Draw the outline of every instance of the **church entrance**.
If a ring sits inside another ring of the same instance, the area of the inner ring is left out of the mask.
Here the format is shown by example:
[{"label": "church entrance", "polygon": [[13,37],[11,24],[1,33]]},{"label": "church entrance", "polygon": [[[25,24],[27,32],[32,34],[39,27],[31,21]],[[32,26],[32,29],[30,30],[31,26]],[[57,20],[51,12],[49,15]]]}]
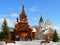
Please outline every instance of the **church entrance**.
[{"label": "church entrance", "polygon": [[17,41],[21,40],[20,39],[19,36],[16,36],[15,39]]},{"label": "church entrance", "polygon": [[20,35],[20,40],[25,41],[27,37],[28,37],[27,32],[21,32]]}]

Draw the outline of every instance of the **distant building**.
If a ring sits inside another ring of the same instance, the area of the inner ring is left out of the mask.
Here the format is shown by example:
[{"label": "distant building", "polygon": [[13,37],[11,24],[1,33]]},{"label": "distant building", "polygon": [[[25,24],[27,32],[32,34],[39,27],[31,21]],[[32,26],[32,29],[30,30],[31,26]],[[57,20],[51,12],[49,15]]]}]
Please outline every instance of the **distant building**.
[{"label": "distant building", "polygon": [[54,29],[52,29],[51,25],[51,21],[49,19],[44,22],[42,15],[43,14],[39,14],[41,15],[39,22],[39,25],[38,26],[34,26],[32,27],[36,29],[36,39],[41,39],[41,40],[46,38],[48,36],[49,38],[49,35],[51,39],[52,38],[54,33]]}]

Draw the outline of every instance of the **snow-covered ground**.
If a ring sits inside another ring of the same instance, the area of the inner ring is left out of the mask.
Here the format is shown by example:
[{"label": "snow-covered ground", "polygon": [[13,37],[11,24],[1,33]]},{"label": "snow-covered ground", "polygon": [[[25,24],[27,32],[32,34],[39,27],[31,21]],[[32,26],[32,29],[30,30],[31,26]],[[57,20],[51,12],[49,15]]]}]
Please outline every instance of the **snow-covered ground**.
[{"label": "snow-covered ground", "polygon": [[1,45],[60,45],[60,42],[55,43],[51,41],[49,42],[51,43],[46,43],[40,44],[41,41],[39,40],[35,40],[31,41],[15,41],[15,44],[13,43],[7,43],[7,44],[3,41],[4,42],[0,42],[0,45],[3,44]]}]

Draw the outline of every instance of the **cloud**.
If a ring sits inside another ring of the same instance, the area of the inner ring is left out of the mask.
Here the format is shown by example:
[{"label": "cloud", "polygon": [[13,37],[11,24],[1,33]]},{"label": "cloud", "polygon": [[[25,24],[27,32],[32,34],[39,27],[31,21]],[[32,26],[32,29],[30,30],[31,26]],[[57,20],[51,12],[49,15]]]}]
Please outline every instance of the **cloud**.
[{"label": "cloud", "polygon": [[57,31],[59,38],[60,36],[60,30]]},{"label": "cloud", "polygon": [[[0,28],[3,22],[5,17],[6,18],[9,27],[14,27],[15,24],[16,22],[16,19],[15,18],[17,18],[19,16],[18,14],[14,13],[2,16],[2,18],[0,18]],[[10,16],[8,17],[8,16]],[[7,17],[8,17],[8,18]],[[10,18],[9,18],[10,17]]]},{"label": "cloud", "polygon": [[[8,26],[10,27],[14,27],[15,23],[14,24],[15,20],[11,20],[7,18],[6,18]],[[0,24],[2,24],[4,20],[4,18],[1,18],[0,20]]]},{"label": "cloud", "polygon": [[60,26],[52,26],[52,28],[57,29],[55,30],[60,30]]},{"label": "cloud", "polygon": [[10,13],[11,17],[17,18],[19,15],[15,13],[11,14]]},{"label": "cloud", "polygon": [[14,26],[15,22],[14,24],[15,20],[6,19],[9,27],[14,27]]},{"label": "cloud", "polygon": [[28,11],[35,12],[37,11],[37,7],[32,7],[28,9],[30,10]]},{"label": "cloud", "polygon": [[0,18],[0,24],[2,24],[4,19],[5,18]]}]

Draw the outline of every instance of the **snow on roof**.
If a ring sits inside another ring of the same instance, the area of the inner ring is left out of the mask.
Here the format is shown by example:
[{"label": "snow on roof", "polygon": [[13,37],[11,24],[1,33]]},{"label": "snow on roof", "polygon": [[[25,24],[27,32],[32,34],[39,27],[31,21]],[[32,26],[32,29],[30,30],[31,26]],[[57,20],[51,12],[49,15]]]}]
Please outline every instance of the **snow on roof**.
[{"label": "snow on roof", "polygon": [[48,34],[53,34],[53,30],[51,29],[47,29],[43,34],[47,35]]},{"label": "snow on roof", "polygon": [[31,32],[36,32],[36,29],[35,28],[31,28],[34,30]]},{"label": "snow on roof", "polygon": [[13,28],[10,28],[9,32],[10,30],[10,32],[14,32]]},{"label": "snow on roof", "polygon": [[49,34],[49,30],[47,30],[42,34]]}]

